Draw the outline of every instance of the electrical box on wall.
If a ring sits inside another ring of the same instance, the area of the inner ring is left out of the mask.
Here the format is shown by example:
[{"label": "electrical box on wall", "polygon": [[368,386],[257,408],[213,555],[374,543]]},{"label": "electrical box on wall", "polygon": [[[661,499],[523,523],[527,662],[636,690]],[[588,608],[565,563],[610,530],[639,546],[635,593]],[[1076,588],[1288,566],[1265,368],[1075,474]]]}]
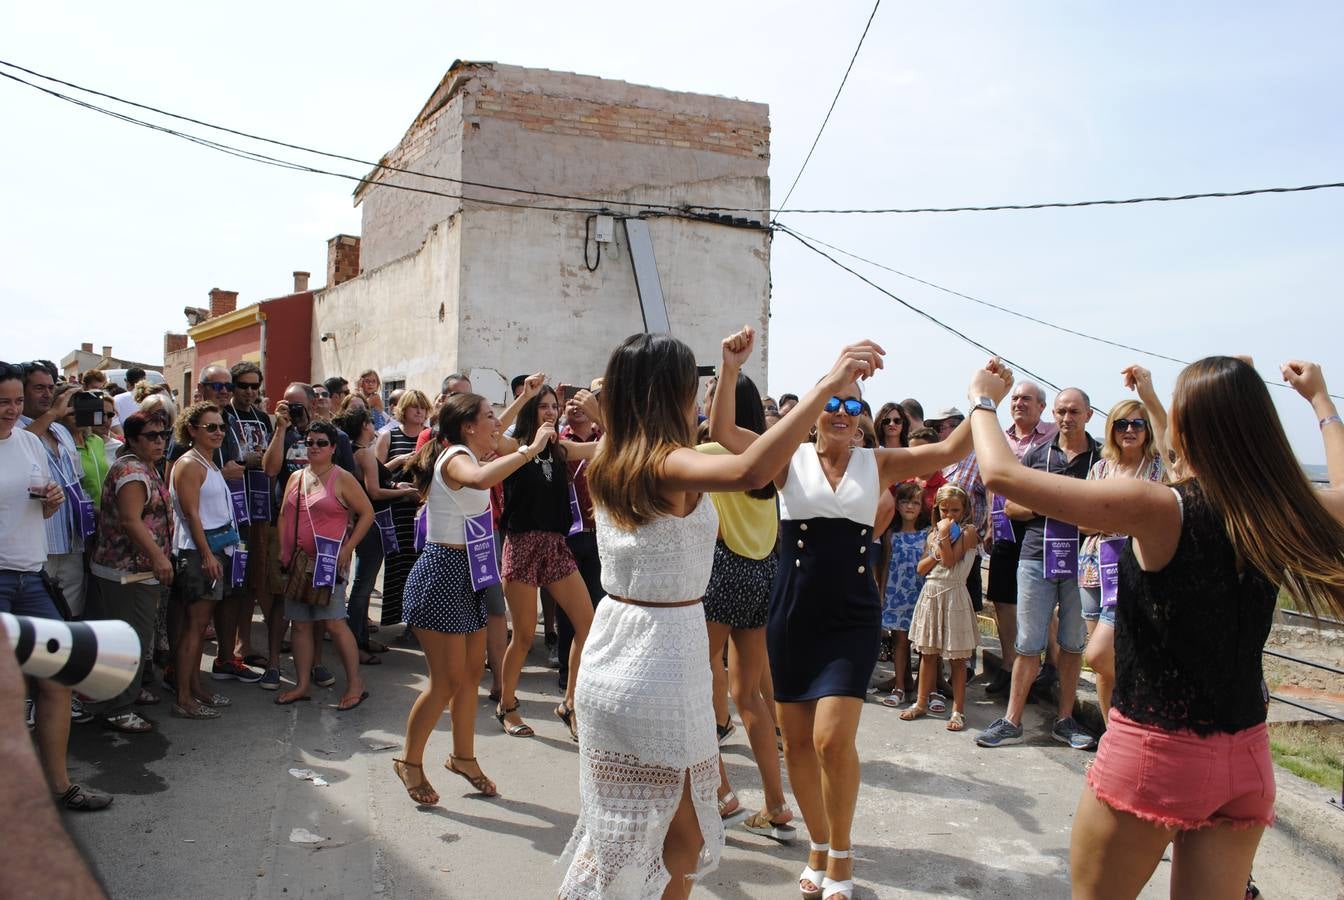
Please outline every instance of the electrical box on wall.
[{"label": "electrical box on wall", "polygon": [[594,229],[596,242],[602,244],[614,242],[614,217],[607,215],[597,215],[595,221],[595,225]]}]

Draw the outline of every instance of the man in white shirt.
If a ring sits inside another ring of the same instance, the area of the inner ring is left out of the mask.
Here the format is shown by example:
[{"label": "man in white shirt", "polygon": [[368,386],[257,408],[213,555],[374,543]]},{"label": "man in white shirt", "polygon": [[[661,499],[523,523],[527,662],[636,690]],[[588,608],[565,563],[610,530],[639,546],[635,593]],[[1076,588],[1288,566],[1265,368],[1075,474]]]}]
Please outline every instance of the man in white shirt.
[{"label": "man in white shirt", "polygon": [[126,388],[125,392],[114,397],[114,402],[117,412],[118,420],[123,421],[131,415],[139,410],[139,405],[134,398],[134,386],[146,377],[145,370],[135,367],[127,370],[125,374],[125,382]]},{"label": "man in white shirt", "polygon": [[[65,492],[51,477],[47,453],[42,440],[18,426],[25,401],[24,368],[0,362],[0,611],[31,617],[60,618],[45,582],[43,568],[48,558],[46,522],[64,513]],[[88,811],[105,808],[113,801],[111,795],[71,782],[65,765],[71,722],[71,690],[51,680],[37,680],[36,745],[49,786],[67,809]]]}]

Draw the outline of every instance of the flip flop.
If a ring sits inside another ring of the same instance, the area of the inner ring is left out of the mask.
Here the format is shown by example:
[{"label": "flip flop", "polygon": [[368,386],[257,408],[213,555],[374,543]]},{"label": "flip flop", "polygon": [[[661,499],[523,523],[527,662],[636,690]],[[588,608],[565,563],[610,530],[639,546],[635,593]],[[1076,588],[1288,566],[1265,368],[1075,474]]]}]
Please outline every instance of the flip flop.
[{"label": "flip flop", "polygon": [[382,664],[382,658],[369,652],[368,654],[368,658],[361,658],[359,662],[360,664],[366,666],[377,666]]},{"label": "flip flop", "polygon": [[307,702],[312,700],[311,696],[305,695],[303,696],[295,697],[288,699],[284,699],[283,696],[277,696],[274,701],[274,705],[290,705],[299,702]]},{"label": "flip flop", "polygon": [[339,711],[344,712],[352,710],[357,707],[370,696],[369,691],[365,691],[359,696],[346,706],[344,698],[340,703],[333,705],[333,708]]}]

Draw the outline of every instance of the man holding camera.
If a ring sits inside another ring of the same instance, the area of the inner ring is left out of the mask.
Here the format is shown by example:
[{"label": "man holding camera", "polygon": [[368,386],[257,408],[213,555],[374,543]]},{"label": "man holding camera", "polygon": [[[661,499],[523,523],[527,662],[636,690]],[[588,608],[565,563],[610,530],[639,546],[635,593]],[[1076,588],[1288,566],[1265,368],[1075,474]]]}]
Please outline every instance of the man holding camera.
[{"label": "man holding camera", "polygon": [[[47,391],[34,390],[32,395],[50,397],[55,378],[40,363],[20,367],[0,362],[0,611],[41,618],[61,619],[49,590],[43,570],[49,559],[47,524],[67,516],[64,489],[53,479],[48,447],[41,438],[22,427],[21,411],[27,407],[29,371],[40,371],[44,377],[33,380],[49,387]],[[103,809],[113,801],[111,795],[70,782],[65,761],[71,725],[71,690],[50,680],[37,680],[36,742],[48,785],[67,809],[85,811]]]}]

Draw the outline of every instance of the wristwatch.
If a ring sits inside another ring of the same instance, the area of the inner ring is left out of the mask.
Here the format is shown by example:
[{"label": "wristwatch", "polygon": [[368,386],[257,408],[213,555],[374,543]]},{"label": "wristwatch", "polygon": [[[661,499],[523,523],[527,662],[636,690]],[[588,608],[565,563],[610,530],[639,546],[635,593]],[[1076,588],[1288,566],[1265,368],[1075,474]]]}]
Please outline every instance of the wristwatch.
[{"label": "wristwatch", "polygon": [[531,456],[529,452],[530,448],[530,445],[524,445],[519,447],[516,452],[522,456],[527,461],[531,461]]},{"label": "wristwatch", "polygon": [[996,413],[997,409],[996,405],[992,399],[985,395],[980,395],[971,408],[973,411],[977,409],[984,409]]}]

